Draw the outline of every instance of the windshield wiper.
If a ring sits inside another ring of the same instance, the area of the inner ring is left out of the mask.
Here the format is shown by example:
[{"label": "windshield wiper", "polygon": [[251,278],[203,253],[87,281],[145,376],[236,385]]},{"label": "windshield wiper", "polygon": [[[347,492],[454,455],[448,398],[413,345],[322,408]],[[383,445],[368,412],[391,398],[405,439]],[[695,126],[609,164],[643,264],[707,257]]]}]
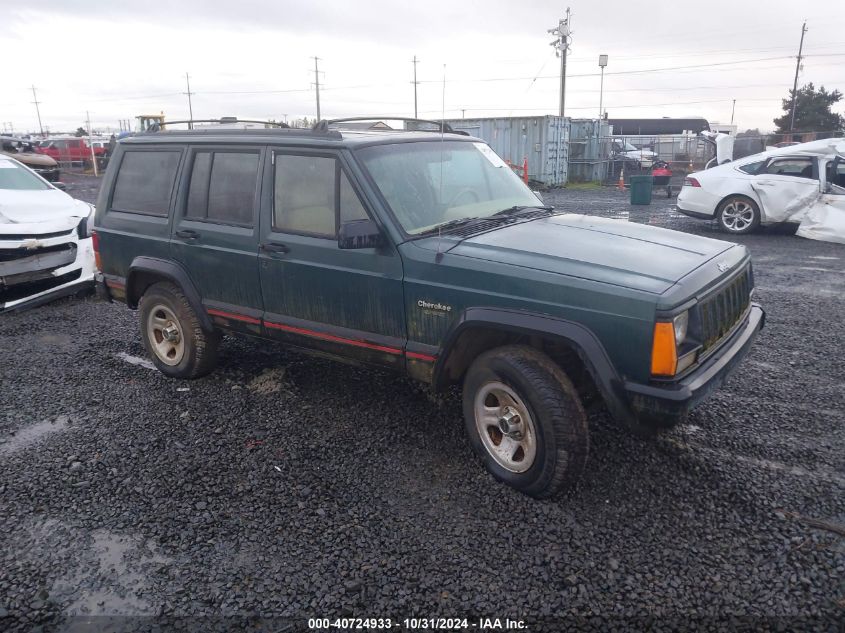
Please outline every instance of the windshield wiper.
[{"label": "windshield wiper", "polygon": [[478,223],[487,221],[491,218],[473,217],[466,217],[464,218],[450,220],[421,232],[416,235],[428,235],[440,232],[444,232],[455,228],[467,226]]},{"label": "windshield wiper", "polygon": [[550,212],[554,210],[554,207],[550,206],[543,206],[539,205],[535,206],[528,206],[516,205],[511,207],[501,210],[493,214],[493,216],[510,216],[519,214],[525,211],[534,210],[541,210]]}]

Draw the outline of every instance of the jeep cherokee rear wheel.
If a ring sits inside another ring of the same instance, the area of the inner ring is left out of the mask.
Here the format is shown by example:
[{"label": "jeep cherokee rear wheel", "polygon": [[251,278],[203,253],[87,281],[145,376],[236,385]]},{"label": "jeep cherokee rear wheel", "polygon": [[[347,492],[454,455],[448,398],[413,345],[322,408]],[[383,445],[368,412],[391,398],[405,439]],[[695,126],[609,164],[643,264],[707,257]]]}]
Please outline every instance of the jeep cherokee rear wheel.
[{"label": "jeep cherokee rear wheel", "polygon": [[196,314],[185,296],[177,286],[168,282],[159,282],[149,287],[140,300],[139,312],[142,338],[147,352],[158,369],[168,376],[180,378],[196,378],[210,373],[216,364],[220,336],[218,332],[207,334],[202,328]]},{"label": "jeep cherokee rear wheel", "polygon": [[526,494],[539,498],[547,498],[574,485],[583,471],[588,456],[589,440],[586,416],[575,388],[561,369],[548,357],[530,347],[514,345],[497,348],[480,355],[468,370],[464,383],[463,410],[467,431],[474,449],[493,476]]}]

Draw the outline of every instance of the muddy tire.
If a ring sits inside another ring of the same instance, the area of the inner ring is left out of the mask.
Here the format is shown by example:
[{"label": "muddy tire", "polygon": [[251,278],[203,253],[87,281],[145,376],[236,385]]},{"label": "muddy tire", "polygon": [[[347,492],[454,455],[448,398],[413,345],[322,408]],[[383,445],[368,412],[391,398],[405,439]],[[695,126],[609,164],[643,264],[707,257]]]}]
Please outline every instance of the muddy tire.
[{"label": "muddy tire", "polygon": [[140,300],[139,310],[141,333],[145,348],[152,361],[161,372],[170,377],[191,379],[203,376],[211,372],[216,365],[220,336],[219,331],[209,334],[204,331],[196,314],[185,296],[177,286],[169,282],[158,282],[149,287]]},{"label": "muddy tire", "polygon": [[746,234],[756,230],[760,223],[760,211],[758,205],[748,197],[740,195],[733,195],[722,201],[717,209],[716,217],[721,230],[730,234]]},{"label": "muddy tire", "polygon": [[480,355],[473,363],[466,374],[463,391],[463,410],[466,427],[472,446],[490,473],[497,479],[528,495],[538,498],[547,498],[572,487],[577,483],[585,467],[589,449],[589,436],[586,415],[574,386],[559,366],[546,356],[530,347],[514,345],[497,348]]}]

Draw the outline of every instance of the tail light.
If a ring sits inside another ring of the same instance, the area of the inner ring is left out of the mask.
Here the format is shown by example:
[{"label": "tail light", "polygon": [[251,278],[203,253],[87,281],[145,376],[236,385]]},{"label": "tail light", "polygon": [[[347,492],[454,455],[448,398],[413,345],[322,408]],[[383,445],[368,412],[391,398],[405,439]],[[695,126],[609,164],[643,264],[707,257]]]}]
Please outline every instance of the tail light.
[{"label": "tail light", "polygon": [[684,179],[684,181],[683,186],[696,187],[702,187],[697,179],[690,177],[688,177]]},{"label": "tail light", "polygon": [[94,251],[95,263],[96,269],[102,271],[100,251],[99,250],[99,237],[96,231],[92,231],[92,243]]}]

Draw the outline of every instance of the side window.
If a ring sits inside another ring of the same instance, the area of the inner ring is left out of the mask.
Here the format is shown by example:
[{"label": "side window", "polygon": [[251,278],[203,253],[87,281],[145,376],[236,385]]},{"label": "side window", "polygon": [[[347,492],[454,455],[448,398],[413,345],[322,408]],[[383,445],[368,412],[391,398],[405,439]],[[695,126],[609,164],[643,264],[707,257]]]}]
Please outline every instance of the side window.
[{"label": "side window", "polygon": [[259,152],[211,152],[203,151],[195,154],[192,170],[185,216],[191,218],[231,224],[252,225],[254,221],[255,194],[258,174]]},{"label": "side window", "polygon": [[207,215],[209,182],[211,167],[211,160],[212,154],[209,152],[197,152],[194,156],[194,160],[191,173],[186,211],[185,216],[189,218],[205,219]]},{"label": "side window", "polygon": [[739,167],[740,170],[748,174],[753,175],[757,174],[763,165],[765,165],[766,160],[762,160],[746,164]]},{"label": "side window", "polygon": [[340,223],[352,221],[368,219],[368,216],[360,199],[345,173],[341,169],[340,176]]},{"label": "side window", "polygon": [[773,160],[765,170],[765,173],[776,175],[781,175],[802,178],[813,179],[813,158],[785,158]]},{"label": "side window", "polygon": [[331,238],[336,237],[336,202],[335,198],[336,160],[328,157],[275,154],[273,228],[283,232],[302,233]]},{"label": "side window", "polygon": [[182,151],[127,151],[122,158],[113,193],[111,208],[118,211],[166,217],[169,213],[170,199],[180,157]]}]

